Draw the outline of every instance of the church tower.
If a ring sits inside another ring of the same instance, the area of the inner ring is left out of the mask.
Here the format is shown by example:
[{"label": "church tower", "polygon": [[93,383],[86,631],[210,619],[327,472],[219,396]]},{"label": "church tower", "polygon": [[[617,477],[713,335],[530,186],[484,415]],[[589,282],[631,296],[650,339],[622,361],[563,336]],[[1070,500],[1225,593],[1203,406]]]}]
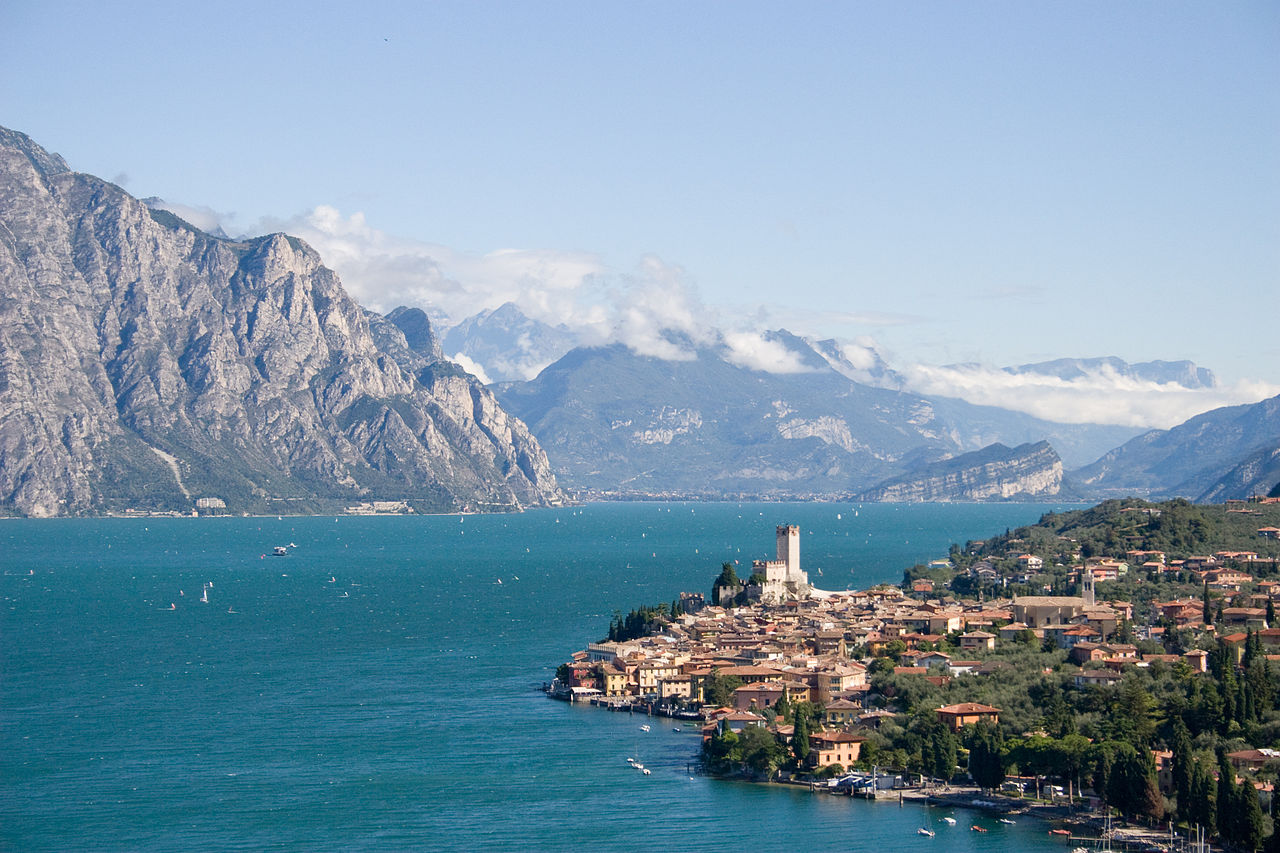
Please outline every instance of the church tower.
[{"label": "church tower", "polygon": [[1085,607],[1093,607],[1095,604],[1095,598],[1094,577],[1091,569],[1086,568],[1083,575],[1082,582],[1082,590]]}]

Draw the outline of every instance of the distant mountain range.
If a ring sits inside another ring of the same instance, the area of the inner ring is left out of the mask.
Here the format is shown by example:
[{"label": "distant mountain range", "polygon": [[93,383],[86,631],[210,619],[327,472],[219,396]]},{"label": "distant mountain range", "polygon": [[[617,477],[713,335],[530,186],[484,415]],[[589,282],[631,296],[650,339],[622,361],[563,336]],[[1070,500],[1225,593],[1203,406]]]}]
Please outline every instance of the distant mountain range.
[{"label": "distant mountain range", "polygon": [[[784,349],[793,372],[773,373],[744,366],[725,343],[697,346],[680,341],[694,356],[680,362],[642,356],[623,346],[572,348],[533,379],[496,384],[502,402],[531,426],[564,483],[587,494],[674,494],[711,497],[757,493],[778,496],[860,495],[868,499],[1014,499],[1057,494],[1085,499],[1121,493],[1194,498],[1257,492],[1273,474],[1268,459],[1246,460],[1270,441],[1280,447],[1280,427],[1264,415],[1235,441],[1219,436],[1188,444],[1191,427],[1165,431],[1108,425],[1058,423],[1011,410],[907,391],[907,380],[873,350],[829,340],[813,341],[778,329],[765,335],[767,343]],[[1060,359],[1002,369],[1009,375],[1050,377],[1069,382],[1094,375],[1196,390],[1217,387],[1213,373],[1188,361],[1130,363],[1112,357]],[[541,358],[569,346],[571,335],[528,319],[512,304],[459,325],[467,334],[452,339],[463,354],[483,365],[487,352],[527,351],[519,341],[555,341],[539,351]],[[963,486],[941,489],[951,471],[988,470],[993,455],[1026,475],[1022,489],[992,480],[984,488],[966,472]],[[483,328],[486,351],[470,344]],[[1217,424],[1217,412],[1200,418]]]},{"label": "distant mountain range", "polygon": [[403,501],[420,510],[505,509],[559,503],[563,498],[542,449],[520,420],[507,416],[489,390],[456,366],[442,360],[421,311],[370,319],[347,295],[336,277],[306,243],[282,233],[237,241],[204,233],[171,213],[151,209],[111,183],[72,170],[23,134],[0,128],[0,511],[38,516],[224,507],[228,512],[328,512],[356,502]]},{"label": "distant mountain range", "polygon": [[1101,497],[1134,494],[1159,498],[1180,496],[1202,501],[1241,498],[1267,491],[1276,484],[1276,451],[1280,446],[1280,395],[1251,405],[1225,407],[1201,414],[1172,429],[1145,432],[1070,475],[1087,494]]},{"label": "distant mountain range", "polygon": [[[796,335],[781,331],[766,334],[767,342],[784,348],[801,371],[782,375],[734,364],[724,344],[695,348],[695,357],[680,361],[641,356],[621,345],[575,349],[528,382],[497,385],[499,401],[528,424],[548,452],[560,480],[589,494],[672,494],[712,497],[752,494],[785,497],[857,495],[883,482],[898,482],[936,463],[1001,442],[1015,446],[1047,440],[1071,449],[1076,460],[1090,460],[1137,432],[1125,427],[1049,423],[1027,415],[945,399],[938,400],[852,381],[830,363],[830,356]],[[1027,490],[1009,489],[1001,498],[1058,493],[1063,462],[1054,454],[1059,473],[1056,483],[1046,484],[1038,474],[1029,477]]]}]

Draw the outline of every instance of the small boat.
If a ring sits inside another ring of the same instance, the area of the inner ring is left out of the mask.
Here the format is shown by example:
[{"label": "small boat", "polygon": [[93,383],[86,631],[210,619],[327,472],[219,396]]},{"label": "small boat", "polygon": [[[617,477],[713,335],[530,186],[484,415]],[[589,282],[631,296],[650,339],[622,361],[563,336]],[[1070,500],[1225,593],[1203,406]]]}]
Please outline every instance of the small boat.
[{"label": "small boat", "polygon": [[682,731],[681,727],[677,726],[676,726],[672,728],[672,732],[676,732],[678,733]]},{"label": "small boat", "polygon": [[273,556],[287,556],[288,550],[286,546],[275,546],[273,549]]},{"label": "small boat", "polygon": [[934,831],[924,827],[920,827],[917,831],[918,834],[929,837],[935,837],[935,833]]},{"label": "small boat", "polygon": [[644,724],[640,726],[640,730],[645,732],[649,732],[651,728],[649,724]]},{"label": "small boat", "polygon": [[942,820],[948,824],[952,826],[956,825],[956,819],[952,817],[943,817]]},{"label": "small boat", "polygon": [[1048,831],[1048,834],[1057,836],[1070,837],[1070,831],[1066,829],[1052,829]]},{"label": "small boat", "polygon": [[651,775],[651,771],[650,770],[646,768],[642,768],[643,775]]},{"label": "small boat", "polygon": [[200,601],[203,603],[208,603],[207,587],[206,589],[202,590],[202,595]]},{"label": "small boat", "polygon": [[984,833],[987,832],[987,829],[977,825],[971,825],[971,831]]},{"label": "small boat", "polygon": [[1015,821],[1011,819],[1005,818],[998,818],[998,822],[1009,825],[1014,825]]}]

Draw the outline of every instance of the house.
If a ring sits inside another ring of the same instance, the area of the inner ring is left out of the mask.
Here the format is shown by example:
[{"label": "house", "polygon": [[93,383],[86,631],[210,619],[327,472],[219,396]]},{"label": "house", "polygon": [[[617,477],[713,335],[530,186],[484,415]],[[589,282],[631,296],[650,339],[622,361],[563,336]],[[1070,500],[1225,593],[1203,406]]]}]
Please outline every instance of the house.
[{"label": "house", "polygon": [[949,664],[951,659],[947,654],[940,652],[929,652],[915,656],[915,665],[927,668],[940,665],[944,666]]},{"label": "house", "polygon": [[1227,607],[1222,610],[1222,620],[1225,626],[1255,630],[1262,630],[1268,627],[1266,620],[1266,608],[1236,607]]},{"label": "house", "polygon": [[735,711],[719,717],[727,729],[736,733],[741,733],[746,727],[764,725],[765,721],[764,717],[748,711]]},{"label": "house", "polygon": [[940,707],[935,711],[941,722],[953,731],[958,731],[966,725],[976,723],[984,720],[998,724],[1000,709],[979,703],[969,702]]},{"label": "house", "polygon": [[995,647],[995,635],[984,631],[973,631],[960,635],[960,646],[965,651],[982,651],[993,650]]},{"label": "house", "polygon": [[1208,665],[1207,663],[1209,656],[1208,652],[1200,649],[1194,649],[1183,653],[1182,658],[1188,665],[1193,672],[1199,672],[1203,673],[1208,671]]},{"label": "house", "polygon": [[1012,607],[1013,621],[1025,623],[1030,628],[1041,628],[1047,625],[1067,623],[1080,615],[1086,605],[1084,598],[1064,596],[1021,596],[1014,599]]},{"label": "house", "polygon": [[1226,754],[1235,769],[1251,772],[1258,772],[1270,765],[1274,766],[1280,764],[1280,750],[1265,749],[1246,749]]},{"label": "house", "polygon": [[1043,567],[1043,558],[1030,554],[1023,554],[1017,557],[1017,561],[1021,567],[1028,571],[1040,571]]},{"label": "house", "polygon": [[774,682],[762,682],[753,684],[744,685],[734,690],[733,694],[734,698],[733,704],[736,709],[744,711],[772,708],[784,694],[784,689],[780,683]]},{"label": "house", "polygon": [[826,705],[824,721],[826,725],[834,727],[841,727],[855,723],[864,710],[861,704],[845,699],[836,699]]},{"label": "house", "polygon": [[822,767],[837,764],[847,768],[858,760],[864,739],[844,731],[823,732],[809,734],[810,752],[807,758],[807,764],[812,768]]}]

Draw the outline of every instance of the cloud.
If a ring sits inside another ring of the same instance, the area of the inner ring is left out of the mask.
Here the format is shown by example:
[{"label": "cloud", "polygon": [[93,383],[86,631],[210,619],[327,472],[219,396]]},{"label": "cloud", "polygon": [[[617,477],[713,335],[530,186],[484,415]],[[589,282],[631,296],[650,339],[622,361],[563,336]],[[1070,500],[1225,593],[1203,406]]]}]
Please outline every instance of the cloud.
[{"label": "cloud", "polygon": [[1044,374],[1014,373],[981,365],[938,366],[916,365],[903,368],[910,390],[927,395],[957,397],[974,404],[996,406],[1030,414],[1046,420],[1067,423],[1094,423],[1165,429],[1175,426],[1198,414],[1224,406],[1255,402],[1280,393],[1280,387],[1259,381],[1243,381],[1227,386],[1193,389],[1172,383],[1165,384],[1124,376],[1105,366],[1070,380]]},{"label": "cloud", "polygon": [[233,216],[206,206],[196,206],[170,202],[153,198],[144,201],[151,208],[169,211],[194,226],[208,233],[218,236],[225,236],[224,226],[232,221]]},{"label": "cloud", "polygon": [[465,355],[466,354],[458,353],[447,357],[452,361],[474,376],[482,383],[487,385],[492,383],[482,366]]},{"label": "cloud", "polygon": [[723,339],[728,351],[725,358],[730,362],[749,369],[776,374],[791,374],[813,372],[815,368],[805,363],[798,354],[779,341],[766,339],[760,332],[728,332],[724,334]]}]

